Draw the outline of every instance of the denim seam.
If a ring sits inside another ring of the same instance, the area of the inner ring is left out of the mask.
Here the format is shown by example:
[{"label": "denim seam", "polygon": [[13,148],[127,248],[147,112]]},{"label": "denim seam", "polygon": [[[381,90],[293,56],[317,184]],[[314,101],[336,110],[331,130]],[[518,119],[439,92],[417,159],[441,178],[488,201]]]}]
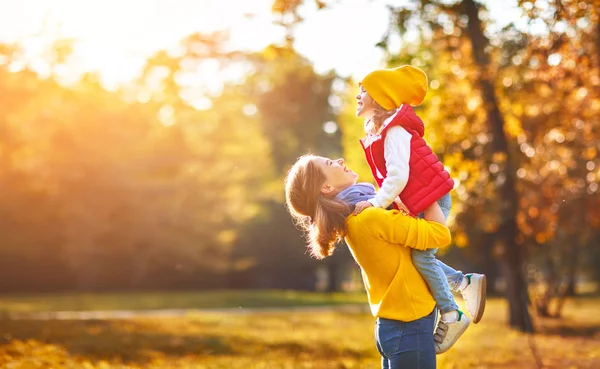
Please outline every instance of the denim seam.
[{"label": "denim seam", "polygon": [[400,350],[405,329],[404,324],[401,325],[403,325],[402,329],[400,333],[400,335],[397,346],[393,353],[390,356],[389,354],[390,358],[394,355],[398,354],[398,353]]},{"label": "denim seam", "polygon": [[420,369],[421,355],[420,340],[421,342],[421,327],[424,321],[420,320],[419,319],[419,323],[417,327],[417,333],[416,337],[417,345],[417,369]]},{"label": "denim seam", "polygon": [[376,347],[379,352],[382,356],[383,358],[387,359],[387,358],[384,351],[382,346],[381,343],[379,331],[381,326],[379,320],[379,318],[376,322],[375,331],[375,337]]},{"label": "denim seam", "polygon": [[421,340],[421,331],[420,333],[421,324],[424,322],[419,322],[419,326],[417,334],[417,369],[420,369],[421,357],[421,350],[420,346]]}]

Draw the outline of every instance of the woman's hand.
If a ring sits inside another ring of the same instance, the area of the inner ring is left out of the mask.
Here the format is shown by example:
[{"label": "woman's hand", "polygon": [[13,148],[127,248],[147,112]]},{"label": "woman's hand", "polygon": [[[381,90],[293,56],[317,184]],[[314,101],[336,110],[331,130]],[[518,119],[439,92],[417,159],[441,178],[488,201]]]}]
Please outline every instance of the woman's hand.
[{"label": "woman's hand", "polygon": [[403,214],[408,215],[410,214],[410,212],[408,208],[403,204],[399,197],[398,196],[394,202],[398,208]]},{"label": "woman's hand", "polygon": [[359,201],[355,206],[353,214],[356,215],[360,214],[363,210],[369,207],[371,207],[373,206],[370,202],[366,201]]}]

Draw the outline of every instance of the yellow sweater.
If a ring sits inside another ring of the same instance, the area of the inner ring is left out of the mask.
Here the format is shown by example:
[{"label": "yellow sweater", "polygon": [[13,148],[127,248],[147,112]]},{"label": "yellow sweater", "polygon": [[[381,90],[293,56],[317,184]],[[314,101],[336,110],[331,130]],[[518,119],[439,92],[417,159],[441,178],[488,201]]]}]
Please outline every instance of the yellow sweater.
[{"label": "yellow sweater", "polygon": [[447,246],[451,240],[450,232],[448,228],[438,223],[415,218],[403,214],[398,211],[390,211],[370,206],[357,216],[351,215],[346,219],[348,230],[346,241],[355,260],[360,266],[372,313],[376,317],[405,321],[412,321],[428,315],[434,308],[435,302],[426,283],[413,264],[411,258],[411,248],[422,250]]}]

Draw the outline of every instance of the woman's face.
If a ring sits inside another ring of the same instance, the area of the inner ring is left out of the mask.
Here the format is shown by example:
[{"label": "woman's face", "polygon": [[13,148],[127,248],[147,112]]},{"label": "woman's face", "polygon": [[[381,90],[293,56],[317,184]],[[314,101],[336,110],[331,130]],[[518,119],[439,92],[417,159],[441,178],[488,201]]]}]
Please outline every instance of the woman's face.
[{"label": "woman's face", "polygon": [[320,191],[327,194],[335,194],[355,184],[358,178],[358,174],[347,168],[344,164],[344,160],[340,158],[335,160],[323,157],[315,157],[315,163],[323,172],[326,178],[325,182]]},{"label": "woman's face", "polygon": [[363,118],[368,119],[372,118],[374,114],[376,108],[376,104],[374,100],[366,91],[361,84],[359,93],[356,96],[357,102],[356,115]]}]

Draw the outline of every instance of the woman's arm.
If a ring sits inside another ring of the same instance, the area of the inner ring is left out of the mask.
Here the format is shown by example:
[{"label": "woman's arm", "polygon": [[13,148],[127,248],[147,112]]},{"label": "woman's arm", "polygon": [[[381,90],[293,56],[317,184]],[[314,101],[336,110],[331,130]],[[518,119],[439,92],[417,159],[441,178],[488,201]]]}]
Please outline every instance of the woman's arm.
[{"label": "woman's arm", "polygon": [[[356,217],[360,222],[362,227],[365,231],[374,232],[376,236],[389,242],[396,244],[421,250],[448,246],[451,241],[451,235],[449,229],[442,223],[435,220],[443,220],[443,215],[439,207],[429,210],[435,219],[430,220],[415,218],[397,211],[389,211],[377,208],[368,208]],[[436,218],[441,214],[441,219]]]}]

